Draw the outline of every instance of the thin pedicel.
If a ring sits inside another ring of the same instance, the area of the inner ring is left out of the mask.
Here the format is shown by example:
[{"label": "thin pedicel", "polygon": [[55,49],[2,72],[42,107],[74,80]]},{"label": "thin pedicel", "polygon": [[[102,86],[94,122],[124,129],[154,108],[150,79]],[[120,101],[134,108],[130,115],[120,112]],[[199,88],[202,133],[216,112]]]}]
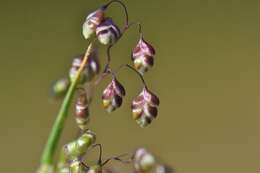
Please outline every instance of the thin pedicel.
[{"label": "thin pedicel", "polygon": [[103,6],[104,9],[108,8],[112,3],[118,3],[124,8],[125,16],[125,28],[127,28],[128,27],[129,19],[128,11],[126,5],[122,2],[118,0],[113,0],[107,3],[107,4]]},{"label": "thin pedicel", "polygon": [[143,76],[134,68],[130,65],[128,64],[124,64],[120,66],[119,66],[116,71],[116,72],[113,73],[116,74],[123,68],[126,67],[136,73],[140,78],[145,88],[147,88],[147,85]]}]

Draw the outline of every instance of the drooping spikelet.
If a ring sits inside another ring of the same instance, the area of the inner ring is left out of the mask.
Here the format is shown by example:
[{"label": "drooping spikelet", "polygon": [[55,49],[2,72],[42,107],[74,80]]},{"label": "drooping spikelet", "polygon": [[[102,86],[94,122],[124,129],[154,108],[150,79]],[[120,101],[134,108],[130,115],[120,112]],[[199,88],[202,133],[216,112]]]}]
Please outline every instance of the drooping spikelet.
[{"label": "drooping spikelet", "polygon": [[132,59],[134,63],[135,68],[143,75],[146,71],[153,66],[154,62],[155,49],[154,49],[152,45],[151,45],[142,38],[141,38],[135,48],[133,49],[132,54]]},{"label": "drooping spikelet", "polygon": [[159,105],[159,98],[145,87],[144,87],[142,91],[132,102],[131,109],[132,107],[133,118],[141,127],[145,127],[151,123],[153,119],[155,119],[157,116],[158,111],[157,108]]},{"label": "drooping spikelet", "polygon": [[105,89],[102,96],[103,104],[104,108],[108,111],[106,112],[111,112],[115,110],[117,108],[121,106],[123,98],[124,95],[125,97],[125,90],[122,84],[119,83],[116,78],[113,78],[113,79]]},{"label": "drooping spikelet", "polygon": [[115,43],[120,37],[121,36],[121,32],[119,28],[116,26],[111,18],[106,18],[101,24],[97,26],[96,30],[96,34],[98,39],[100,42],[101,43],[105,45],[111,45]]}]

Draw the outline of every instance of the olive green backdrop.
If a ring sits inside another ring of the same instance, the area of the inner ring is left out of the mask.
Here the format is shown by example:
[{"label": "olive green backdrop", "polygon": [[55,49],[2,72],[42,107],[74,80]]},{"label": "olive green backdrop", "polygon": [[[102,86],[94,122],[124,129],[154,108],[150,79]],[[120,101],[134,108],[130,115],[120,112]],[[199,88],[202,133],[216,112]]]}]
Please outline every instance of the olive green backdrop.
[{"label": "olive green backdrop", "polygon": [[[97,90],[92,108],[92,118],[90,126],[97,134],[98,140],[104,147],[104,157],[131,151],[139,146],[146,146],[155,153],[163,160],[174,166],[178,173],[260,173],[260,67],[260,31],[260,1],[254,0],[249,1],[233,0],[202,0],[198,1],[188,0],[130,0],[126,1],[128,7],[131,21],[142,21],[145,38],[155,46],[157,51],[155,66],[145,77],[151,89],[160,96],[161,102],[158,118],[146,129],[139,128],[132,119],[129,105],[132,99],[141,89],[140,81],[131,71],[125,70],[120,73],[119,79],[124,85],[127,91],[127,96],[122,107],[111,115],[107,115],[102,107],[100,98],[102,90],[109,80],[102,83]],[[49,87],[54,80],[62,76],[66,75],[73,55],[83,52],[87,46],[88,42],[84,40],[81,34],[81,25],[86,15],[106,1],[98,0],[57,1],[49,0],[42,1],[32,0],[0,0],[0,7],[0,106],[0,172],[7,173],[25,173],[34,172],[38,165],[41,152],[61,102],[52,102],[48,96]],[[138,39],[137,28],[132,28],[112,50],[112,63],[114,67],[122,63],[131,62],[129,56],[131,48],[135,45]],[[62,143],[68,142],[76,135],[76,128],[73,118],[69,117],[63,138]],[[117,5],[112,5],[109,12],[121,27],[124,16],[121,8]],[[101,46],[100,60],[105,58],[104,47]]]}]

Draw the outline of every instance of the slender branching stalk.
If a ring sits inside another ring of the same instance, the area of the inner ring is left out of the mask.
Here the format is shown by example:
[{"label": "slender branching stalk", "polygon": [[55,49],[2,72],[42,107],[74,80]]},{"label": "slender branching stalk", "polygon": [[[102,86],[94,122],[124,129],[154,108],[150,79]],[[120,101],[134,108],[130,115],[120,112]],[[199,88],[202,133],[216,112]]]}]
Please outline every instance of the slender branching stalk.
[{"label": "slender branching stalk", "polygon": [[[102,169],[109,161],[114,160],[119,161],[125,164],[129,163],[133,163],[135,172],[149,173],[156,168],[156,173],[171,173],[165,166],[161,165],[151,153],[144,148],[139,148],[132,155],[126,154],[111,157],[103,162],[101,158],[102,156],[102,149],[101,144],[95,144],[96,136],[88,127],[89,118],[90,118],[89,106],[91,102],[89,98],[91,94],[88,86],[92,84],[94,88],[108,75],[112,75],[112,80],[103,91],[102,96],[102,101],[104,109],[109,113],[111,113],[120,107],[126,94],[124,87],[117,79],[117,74],[121,68],[126,67],[135,72],[141,79],[143,86],[141,91],[132,101],[131,105],[132,117],[140,127],[144,128],[150,124],[156,118],[158,113],[159,99],[156,95],[149,90],[143,76],[154,64],[155,50],[151,44],[144,40],[142,32],[142,25],[138,22],[129,23],[128,11],[126,5],[119,0],[111,0],[87,16],[82,28],[82,33],[85,39],[89,40],[93,38],[93,41],[89,45],[84,55],[74,58],[67,78],[64,78],[55,83],[54,91],[54,95],[63,97],[65,95],[64,99],[53,126],[42,154],[41,163],[37,173],[102,173]],[[138,25],[140,37],[136,46],[132,49],[131,58],[133,62],[133,66],[126,64],[121,65],[115,72],[110,66],[111,60],[111,49],[119,40],[129,28],[134,25]],[[54,162],[54,157],[64,126],[75,91],[79,93],[76,101],[75,108],[74,117],[79,128],[82,132],[78,138],[67,144],[62,147],[58,163]],[[112,3],[118,3],[123,7],[125,14],[125,24],[121,30],[117,26],[113,21],[111,17],[106,17],[105,12]],[[102,73],[98,78],[99,70],[99,62],[95,51],[94,44],[95,40],[102,44],[107,46],[107,60]],[[99,147],[100,152],[99,159],[96,164],[92,165],[85,164],[84,157],[90,148]],[[128,155],[131,156],[128,160],[124,160],[123,157]],[[94,39],[92,35],[95,35]]]}]

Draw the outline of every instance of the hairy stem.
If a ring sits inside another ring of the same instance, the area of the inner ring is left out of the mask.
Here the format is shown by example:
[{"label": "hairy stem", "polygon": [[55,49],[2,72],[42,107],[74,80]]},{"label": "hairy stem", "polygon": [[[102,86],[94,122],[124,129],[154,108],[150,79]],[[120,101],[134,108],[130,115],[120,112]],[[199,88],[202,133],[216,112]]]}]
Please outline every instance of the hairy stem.
[{"label": "hairy stem", "polygon": [[87,62],[89,56],[93,49],[93,44],[91,43],[88,47],[84,56],[84,58],[76,75],[69,88],[59,111],[56,119],[54,123],[43,152],[41,160],[41,165],[39,171],[38,169],[38,173],[47,173],[51,172],[49,171],[53,165],[53,160],[55,152],[57,148],[58,142],[62,132],[66,118],[67,118],[68,114],[69,107],[72,101],[73,95],[77,87],[77,84],[80,77],[80,75],[84,68]]}]

